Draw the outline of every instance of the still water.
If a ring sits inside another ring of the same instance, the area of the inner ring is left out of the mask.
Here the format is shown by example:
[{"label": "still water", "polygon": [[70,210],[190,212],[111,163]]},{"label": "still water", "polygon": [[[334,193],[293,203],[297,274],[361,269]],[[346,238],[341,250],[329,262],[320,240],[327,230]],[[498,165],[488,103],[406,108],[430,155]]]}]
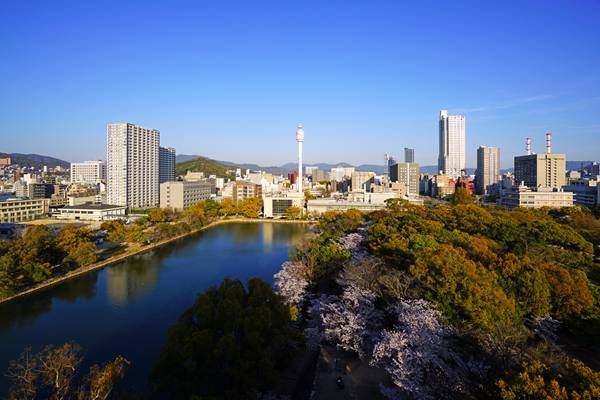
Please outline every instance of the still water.
[{"label": "still water", "polygon": [[287,258],[290,247],[299,241],[310,228],[302,224],[240,223],[218,226],[107,268],[91,273],[38,293],[0,306],[0,399],[6,392],[9,384],[4,375],[10,360],[17,358],[24,347],[31,346],[36,353],[48,344],[62,344],[68,341],[79,343],[85,351],[85,370],[90,364],[105,362],[121,354],[133,363],[126,373],[125,384],[142,387],[164,341],[167,329],[193,302],[196,295],[212,285],[217,285],[226,277],[237,278],[245,282],[252,277],[259,277],[271,282],[273,275]]}]

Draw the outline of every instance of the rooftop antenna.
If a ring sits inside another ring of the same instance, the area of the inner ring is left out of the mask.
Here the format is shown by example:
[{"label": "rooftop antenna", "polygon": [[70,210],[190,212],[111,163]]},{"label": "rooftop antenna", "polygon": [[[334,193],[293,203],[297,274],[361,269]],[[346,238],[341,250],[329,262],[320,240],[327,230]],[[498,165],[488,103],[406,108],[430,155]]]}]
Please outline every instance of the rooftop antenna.
[{"label": "rooftop antenna", "polygon": [[549,129],[546,133],[546,153],[549,154],[552,152],[551,137],[551,132]]},{"label": "rooftop antenna", "polygon": [[532,154],[531,147],[532,143],[532,139],[529,137],[527,137],[526,140],[526,151],[527,155],[531,155]]}]

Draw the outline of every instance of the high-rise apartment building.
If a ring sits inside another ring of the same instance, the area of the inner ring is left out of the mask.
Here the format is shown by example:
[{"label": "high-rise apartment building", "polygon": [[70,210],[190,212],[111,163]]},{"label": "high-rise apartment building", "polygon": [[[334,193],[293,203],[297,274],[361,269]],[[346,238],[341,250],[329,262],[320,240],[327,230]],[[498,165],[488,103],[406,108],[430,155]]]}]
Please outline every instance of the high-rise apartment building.
[{"label": "high-rise apartment building", "polygon": [[159,147],[159,183],[175,181],[176,169],[176,150],[171,147]]},{"label": "high-rise apartment building", "polygon": [[416,163],[397,163],[390,167],[390,181],[400,183],[403,193],[407,195],[418,195],[419,193],[420,165]]},{"label": "high-rise apartment building", "polygon": [[414,153],[414,149],[408,148],[404,148],[404,162],[407,163],[414,163],[415,161]]},{"label": "high-rise apartment building", "polygon": [[447,110],[441,110],[439,120],[439,146],[438,169],[442,173],[454,178],[460,177],[462,172],[465,168],[465,117],[461,115],[448,115]]},{"label": "high-rise apartment building", "polygon": [[236,181],[233,186],[232,191],[232,198],[233,202],[237,205],[241,201],[251,198],[262,198],[262,186],[255,184],[251,182],[241,181]]},{"label": "high-rise apartment building", "polygon": [[536,154],[517,156],[514,159],[515,177],[516,185],[523,183],[526,187],[535,188],[560,188],[566,184],[566,154],[545,153],[543,154]]},{"label": "high-rise apartment building", "polygon": [[477,189],[477,193],[483,195],[488,194],[488,190],[490,186],[496,183],[500,180],[500,166],[499,149],[496,147],[480,146],[477,151],[477,169],[476,176],[477,180],[476,185]]},{"label": "high-rise apartment building", "polygon": [[89,184],[91,185],[96,184],[100,181],[106,179],[106,164],[100,160],[96,160],[92,161],[86,161],[79,163],[70,163],[70,182],[73,183]]},{"label": "high-rise apartment building", "polygon": [[135,209],[155,207],[159,204],[159,152],[160,134],[158,130],[141,127],[130,123],[113,123],[107,125],[107,203],[113,205],[120,205]]}]

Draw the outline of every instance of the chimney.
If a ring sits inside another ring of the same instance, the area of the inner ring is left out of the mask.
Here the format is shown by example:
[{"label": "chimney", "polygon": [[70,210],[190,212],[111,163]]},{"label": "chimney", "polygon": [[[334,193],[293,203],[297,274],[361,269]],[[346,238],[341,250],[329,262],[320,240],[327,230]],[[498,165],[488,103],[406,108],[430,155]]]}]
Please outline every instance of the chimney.
[{"label": "chimney", "polygon": [[531,149],[532,141],[530,137],[527,137],[526,140],[526,153],[527,155],[531,155],[532,153]]},{"label": "chimney", "polygon": [[551,136],[551,132],[549,129],[546,133],[546,153],[548,154],[552,153]]}]

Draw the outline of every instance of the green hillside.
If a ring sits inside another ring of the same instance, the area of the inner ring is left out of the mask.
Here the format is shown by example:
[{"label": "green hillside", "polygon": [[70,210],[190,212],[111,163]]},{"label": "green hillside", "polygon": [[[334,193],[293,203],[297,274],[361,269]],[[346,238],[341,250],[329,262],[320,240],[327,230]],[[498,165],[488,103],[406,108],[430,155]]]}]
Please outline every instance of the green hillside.
[{"label": "green hillside", "polygon": [[214,160],[208,158],[202,157],[197,157],[197,158],[190,160],[182,162],[176,164],[176,171],[177,175],[184,175],[187,171],[198,172],[204,172],[205,176],[214,175],[218,177],[231,177],[232,174],[227,172],[231,169],[225,166]]}]

